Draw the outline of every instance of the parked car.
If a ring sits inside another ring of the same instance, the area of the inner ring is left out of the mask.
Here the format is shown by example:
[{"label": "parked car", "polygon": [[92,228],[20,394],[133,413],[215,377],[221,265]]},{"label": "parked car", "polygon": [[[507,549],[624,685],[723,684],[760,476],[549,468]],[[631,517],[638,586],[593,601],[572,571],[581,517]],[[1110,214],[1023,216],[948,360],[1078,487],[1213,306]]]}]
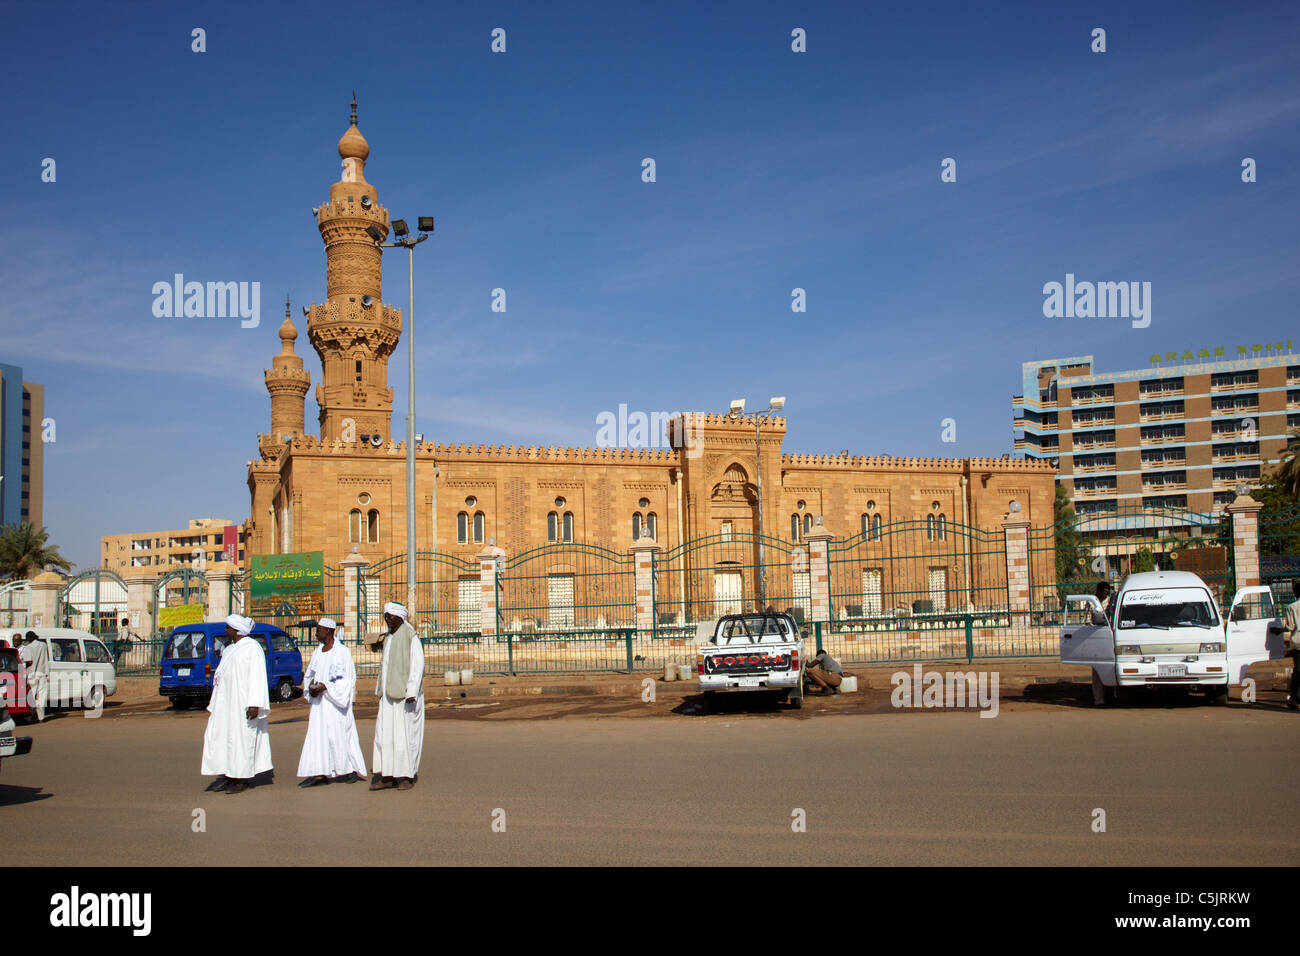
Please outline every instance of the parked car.
[{"label": "parked car", "polygon": [[4,758],[28,754],[32,748],[32,740],[31,736],[15,737],[15,723],[8,710],[4,705],[0,703],[0,764]]},{"label": "parked car", "polygon": [[27,690],[25,679],[19,679],[25,672],[25,667],[16,648],[8,647],[0,648],[0,706],[6,706],[9,714],[15,721],[22,722],[30,713],[30,707],[27,700]]},{"label": "parked car", "polygon": [[116,694],[116,670],[113,657],[105,643],[89,632],[71,628],[40,627],[36,632],[39,639],[47,644],[49,672],[48,706],[52,708],[64,706],[82,706],[90,711],[102,707],[104,699]]},{"label": "parked car", "polygon": [[1254,586],[1238,589],[1227,616],[1222,616],[1210,588],[1196,575],[1189,572],[1161,571],[1132,574],[1121,583],[1109,618],[1093,595],[1070,595],[1066,602],[1065,622],[1060,631],[1060,658],[1063,663],[1089,666],[1118,702],[1125,703],[1132,688],[1175,687],[1204,691],[1213,704],[1227,704],[1230,684],[1241,684],[1251,663],[1282,657],[1282,623],[1268,586]]},{"label": "parked car", "polygon": [[706,709],[712,706],[713,695],[719,693],[756,692],[776,693],[796,709],[803,706],[802,665],[804,644],[800,630],[790,614],[767,612],[726,615],[718,619],[707,644],[701,645],[697,653],[698,678]]},{"label": "parked car", "polygon": [[[206,706],[213,690],[213,676],[227,642],[225,625],[222,621],[179,626],[167,641],[160,666],[160,695],[170,698],[174,709],[185,709],[191,706]],[[287,701],[292,699],[296,689],[300,689],[303,677],[303,658],[294,639],[282,629],[271,624],[257,623],[248,638],[260,641],[266,658],[268,685],[273,700]]]}]

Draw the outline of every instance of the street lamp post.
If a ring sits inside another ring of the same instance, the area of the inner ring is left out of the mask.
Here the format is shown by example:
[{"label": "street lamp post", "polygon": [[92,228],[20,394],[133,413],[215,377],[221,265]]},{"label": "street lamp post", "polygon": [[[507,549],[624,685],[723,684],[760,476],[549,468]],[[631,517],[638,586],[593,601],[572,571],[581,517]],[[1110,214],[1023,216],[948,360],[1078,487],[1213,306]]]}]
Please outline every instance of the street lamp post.
[{"label": "street lamp post", "polygon": [[425,240],[434,229],[433,217],[419,217],[417,221],[419,236],[411,236],[405,219],[392,220],[392,225],[395,241],[390,243],[383,241],[387,234],[374,225],[367,227],[367,233],[380,248],[405,247],[408,252],[408,406],[406,421],[406,504],[407,549],[407,607],[409,612],[414,613],[416,602],[416,541],[417,533],[415,515],[415,416],[414,309],[413,255],[414,247]]},{"label": "street lamp post", "polygon": [[[774,397],[770,399],[768,410],[754,414],[755,430],[757,514],[757,543],[759,610],[763,611],[766,607],[766,570],[763,560],[763,511],[761,451],[760,440],[762,422],[772,419],[773,413],[784,409],[785,397]],[[741,398],[732,401],[730,405],[730,416],[739,420],[744,413],[745,399]]]}]

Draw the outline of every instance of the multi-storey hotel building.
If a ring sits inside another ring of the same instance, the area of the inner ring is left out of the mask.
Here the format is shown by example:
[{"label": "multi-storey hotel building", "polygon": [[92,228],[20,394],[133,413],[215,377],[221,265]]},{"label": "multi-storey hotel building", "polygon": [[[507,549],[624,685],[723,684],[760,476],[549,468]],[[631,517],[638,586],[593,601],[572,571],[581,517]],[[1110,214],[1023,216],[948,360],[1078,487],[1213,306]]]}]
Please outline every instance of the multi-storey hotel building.
[{"label": "multi-storey hotel building", "polygon": [[1059,461],[1059,478],[1079,515],[1102,515],[1144,506],[1218,513],[1235,498],[1238,487],[1256,485],[1271,462],[1276,462],[1293,432],[1300,427],[1300,356],[1291,352],[1291,342],[1200,350],[1200,357],[1222,359],[1107,373],[1095,372],[1092,355],[1023,363],[1022,393],[1013,397],[1015,445],[1030,457]]}]

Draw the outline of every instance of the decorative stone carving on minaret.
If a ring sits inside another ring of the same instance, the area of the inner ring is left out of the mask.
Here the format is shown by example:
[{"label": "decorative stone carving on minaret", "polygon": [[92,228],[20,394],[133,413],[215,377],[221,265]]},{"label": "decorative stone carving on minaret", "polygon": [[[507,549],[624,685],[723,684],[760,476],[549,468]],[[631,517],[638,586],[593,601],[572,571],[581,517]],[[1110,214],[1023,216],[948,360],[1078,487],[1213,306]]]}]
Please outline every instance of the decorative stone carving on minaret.
[{"label": "decorative stone carving on minaret", "polygon": [[317,209],[317,220],[327,259],[327,302],[310,306],[307,330],[310,342],[321,359],[323,375],[315,393],[320,410],[320,439],[324,442],[377,434],[390,441],[393,392],[387,381],[387,362],[401,336],[401,311],[381,303],[381,250],[366,230],[373,225],[386,237],[389,231],[389,212],[377,203],[377,190],[365,180],[364,167],[369,154],[369,146],[357,127],[354,92],[350,125],[337,145],[343,168],[341,179],[330,187],[330,201]]},{"label": "decorative stone carving on minaret", "polygon": [[285,318],[279,330],[282,351],[273,358],[271,369],[265,370],[264,379],[271,401],[271,426],[269,434],[259,435],[259,450],[264,458],[272,459],[277,457],[284,446],[286,436],[301,437],[305,432],[305,397],[310,387],[310,373],[303,368],[303,359],[295,354],[294,345],[298,333],[290,318],[290,304],[287,296]]}]

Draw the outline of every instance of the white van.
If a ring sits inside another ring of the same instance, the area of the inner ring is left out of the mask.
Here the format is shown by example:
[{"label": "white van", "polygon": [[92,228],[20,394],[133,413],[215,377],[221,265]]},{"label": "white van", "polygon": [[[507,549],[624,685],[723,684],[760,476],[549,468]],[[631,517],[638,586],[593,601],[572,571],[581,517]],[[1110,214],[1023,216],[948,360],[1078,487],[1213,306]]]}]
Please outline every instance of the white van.
[{"label": "white van", "polygon": [[105,644],[95,636],[85,631],[67,628],[38,627],[32,629],[47,646],[50,673],[48,703],[49,708],[81,706],[89,710],[98,710],[102,706],[104,698],[116,694],[116,672],[113,656]]},{"label": "white van", "polygon": [[1203,690],[1214,704],[1227,704],[1229,684],[1241,684],[1251,663],[1283,657],[1282,624],[1268,586],[1239,588],[1226,621],[1221,614],[1211,591],[1199,577],[1189,572],[1159,571],[1132,574],[1121,583],[1108,615],[1094,595],[1071,595],[1066,599],[1065,620],[1059,635],[1061,663],[1089,666],[1103,687],[1114,689],[1114,697],[1123,704],[1133,687],[1181,686]]}]

